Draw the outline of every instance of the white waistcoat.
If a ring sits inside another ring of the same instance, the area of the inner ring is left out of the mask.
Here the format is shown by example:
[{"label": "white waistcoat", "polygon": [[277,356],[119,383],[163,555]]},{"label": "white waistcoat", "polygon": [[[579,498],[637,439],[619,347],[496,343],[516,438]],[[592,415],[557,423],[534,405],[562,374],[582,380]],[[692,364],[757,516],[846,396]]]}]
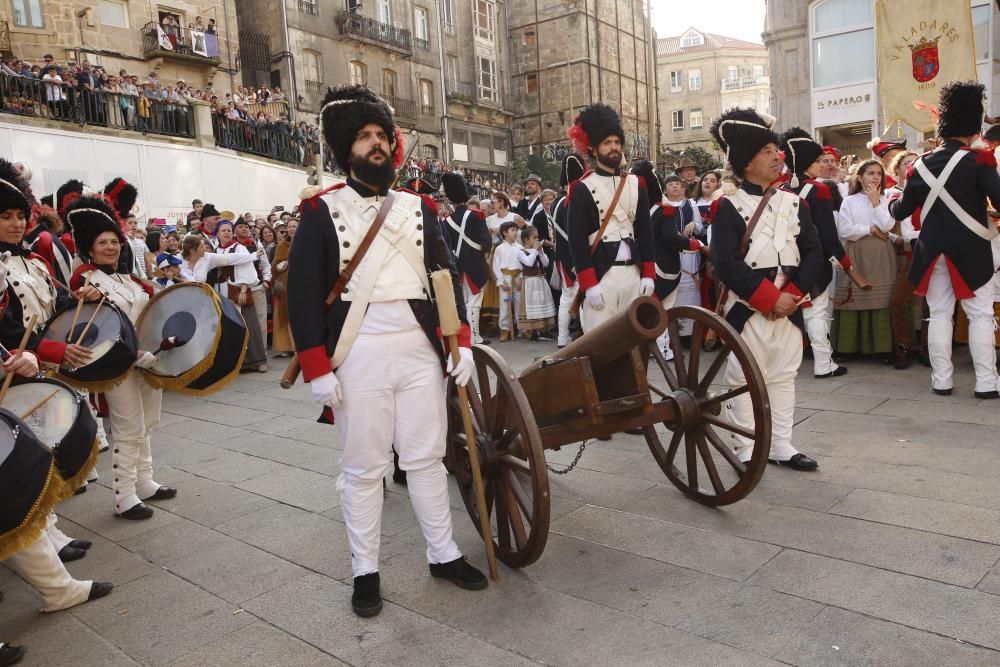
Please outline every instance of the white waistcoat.
[{"label": "white waistcoat", "polygon": [[108,275],[99,270],[93,270],[84,274],[84,279],[88,273],[91,277],[90,284],[107,296],[109,301],[119,308],[130,320],[133,324],[137,322],[139,316],[148,302],[150,298],[143,288],[128,276],[118,274]]},{"label": "white waistcoat", "polygon": [[[627,181],[615,209],[602,237],[602,242],[614,242],[635,238],[634,222],[638,201],[638,177],[631,175],[626,175]],[[598,210],[598,219],[603,221],[605,214],[613,199],[620,178],[592,174],[582,180],[581,184],[587,187],[590,191]],[[596,237],[597,230],[588,236],[588,243],[593,244]]]},{"label": "white waistcoat", "polygon": [[[371,266],[372,252],[368,252],[349,282],[346,291],[341,294],[341,300],[351,302],[365,272],[373,270],[377,272],[374,287],[368,301],[372,303],[408,299],[428,299],[424,286],[426,272],[423,266],[423,216],[420,197],[404,192],[395,192],[395,202],[378,234],[392,244],[381,266]],[[344,187],[322,196],[330,211],[331,223],[335,226],[342,270],[347,266],[376,217],[384,198],[363,197],[350,187]],[[419,260],[420,274],[415,265]]]},{"label": "white waistcoat", "polygon": [[12,256],[5,261],[8,272],[7,282],[13,289],[22,306],[23,325],[27,326],[33,314],[37,316],[36,329],[41,328],[54,313],[56,300],[56,291],[49,277],[49,272],[43,260],[18,256]]},{"label": "white waistcoat", "polygon": [[[798,215],[800,197],[796,194],[779,190],[772,196],[753,231],[744,261],[754,269],[798,266],[800,257],[796,240],[800,230]],[[741,189],[734,194],[727,197],[748,225],[762,197],[749,194]]]}]

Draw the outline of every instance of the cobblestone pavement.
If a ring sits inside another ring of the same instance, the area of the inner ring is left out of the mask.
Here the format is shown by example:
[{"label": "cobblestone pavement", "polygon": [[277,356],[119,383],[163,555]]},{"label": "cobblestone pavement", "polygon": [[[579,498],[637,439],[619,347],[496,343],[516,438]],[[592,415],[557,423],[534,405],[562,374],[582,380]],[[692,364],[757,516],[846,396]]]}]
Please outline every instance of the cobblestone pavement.
[{"label": "cobblestone pavement", "polygon": [[[954,396],[933,396],[926,368],[895,371],[877,361],[853,362],[846,377],[821,381],[800,373],[795,445],[821,462],[819,472],[809,474],[771,467],[748,500],[714,510],[685,499],[662,475],[640,437],[620,436],[589,448],[572,474],[552,478],[551,536],[541,560],[519,572],[501,566],[501,580],[480,593],[464,592],[428,575],[422,542],[403,488],[389,483],[382,529],[384,611],[376,619],[360,620],[349,610],[351,571],[335,482],[339,453],[335,429],[315,423],[307,388],[279,389],[278,372],[242,376],[225,390],[205,400],[169,394],[154,440],[156,478],[179,488],[178,498],[157,505],[154,519],[133,524],[112,517],[109,454],[100,457],[101,483],[58,507],[64,532],[95,541],[88,558],[67,565],[75,577],[113,581],[117,588],[106,598],[52,615],[39,615],[40,598],[10,571],[0,566],[0,639],[30,647],[25,665],[133,665],[523,664],[736,665],[1000,665],[1000,411],[996,402],[974,400],[968,356],[960,350]],[[471,561],[485,570],[485,552],[457,493],[452,493],[456,539]],[[555,346],[520,342],[499,347],[516,368]],[[549,454],[554,463],[569,463],[576,447]]]}]

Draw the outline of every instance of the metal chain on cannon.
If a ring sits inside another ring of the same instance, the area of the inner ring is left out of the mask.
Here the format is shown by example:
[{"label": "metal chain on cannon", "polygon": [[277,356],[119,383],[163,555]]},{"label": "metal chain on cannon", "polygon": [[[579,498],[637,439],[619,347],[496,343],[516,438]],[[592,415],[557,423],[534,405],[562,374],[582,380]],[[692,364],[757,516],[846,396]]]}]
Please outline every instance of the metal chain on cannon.
[{"label": "metal chain on cannon", "polygon": [[569,473],[576,467],[582,456],[589,442],[588,440],[584,440],[581,444],[579,449],[572,462],[564,468],[560,469],[556,469],[546,462],[546,467],[548,471],[556,475],[564,475]]}]

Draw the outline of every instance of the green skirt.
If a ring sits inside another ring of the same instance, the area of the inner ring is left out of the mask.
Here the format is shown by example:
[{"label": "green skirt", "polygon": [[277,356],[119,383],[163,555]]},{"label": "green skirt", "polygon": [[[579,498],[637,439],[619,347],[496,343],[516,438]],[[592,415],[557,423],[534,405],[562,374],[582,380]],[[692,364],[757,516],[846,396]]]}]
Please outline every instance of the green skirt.
[{"label": "green skirt", "polygon": [[865,354],[883,354],[892,352],[894,348],[890,311],[885,308],[875,310],[835,310],[830,336],[834,352],[846,354],[860,353]]}]

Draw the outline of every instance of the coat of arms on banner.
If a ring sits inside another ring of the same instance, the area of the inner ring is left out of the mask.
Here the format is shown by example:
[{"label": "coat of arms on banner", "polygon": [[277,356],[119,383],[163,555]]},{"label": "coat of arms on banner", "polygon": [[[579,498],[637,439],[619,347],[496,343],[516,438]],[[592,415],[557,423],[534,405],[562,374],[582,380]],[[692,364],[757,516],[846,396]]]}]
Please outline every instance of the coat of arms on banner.
[{"label": "coat of arms on banner", "polygon": [[913,78],[918,82],[923,83],[933,80],[938,73],[940,68],[938,46],[939,36],[929,41],[926,37],[922,37],[917,43],[909,45],[912,53],[912,68]]}]

